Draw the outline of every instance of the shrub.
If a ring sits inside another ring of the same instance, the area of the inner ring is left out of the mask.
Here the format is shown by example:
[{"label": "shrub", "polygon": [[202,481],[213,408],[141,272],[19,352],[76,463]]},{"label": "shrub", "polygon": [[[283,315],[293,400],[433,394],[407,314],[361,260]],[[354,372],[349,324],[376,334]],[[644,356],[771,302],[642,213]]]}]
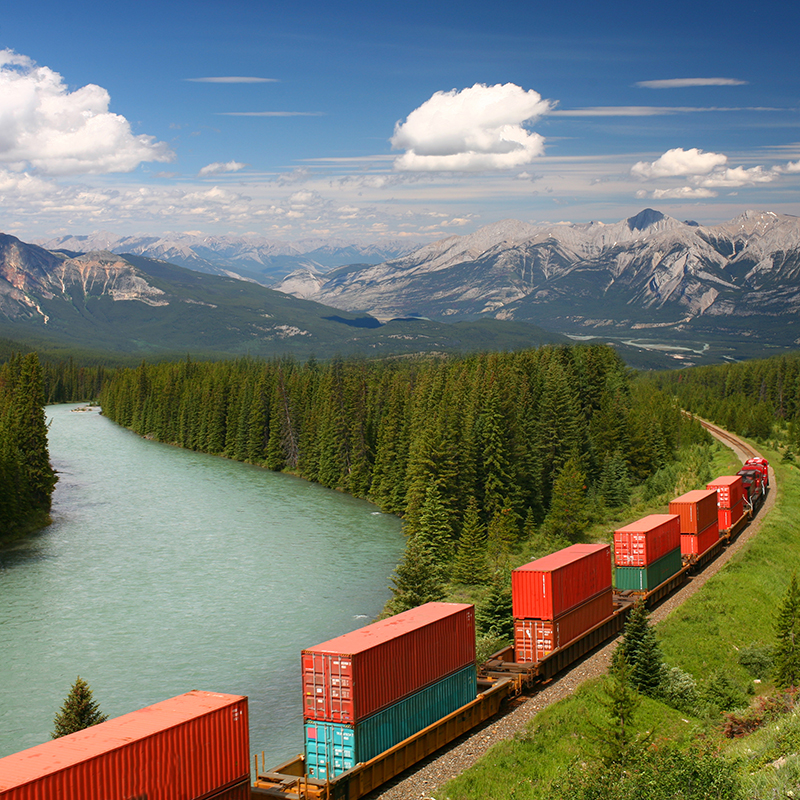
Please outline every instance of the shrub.
[{"label": "shrub", "polygon": [[697,684],[693,676],[678,667],[671,668],[666,665],[662,665],[662,673],[659,688],[659,695],[669,706],[687,713],[695,713],[699,698]]},{"label": "shrub", "polygon": [[794,710],[797,698],[797,689],[792,689],[787,691],[755,698],[743,712],[730,712],[725,715],[725,722],[723,728],[724,735],[729,738],[738,738],[749,734],[777,717],[788,713]]},{"label": "shrub", "polygon": [[754,678],[761,680],[768,678],[773,668],[774,662],[774,648],[768,645],[761,645],[753,642],[751,645],[741,648],[738,660],[739,664],[746,669],[749,674]]}]

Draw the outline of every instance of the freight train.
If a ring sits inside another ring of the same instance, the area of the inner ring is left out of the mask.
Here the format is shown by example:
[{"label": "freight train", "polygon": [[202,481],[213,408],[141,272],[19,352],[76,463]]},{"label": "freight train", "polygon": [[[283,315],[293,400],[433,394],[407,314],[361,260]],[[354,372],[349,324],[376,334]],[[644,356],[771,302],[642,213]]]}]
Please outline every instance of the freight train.
[{"label": "freight train", "polygon": [[618,634],[636,600],[651,608],[682,585],[692,572],[702,569],[739,535],[764,501],[769,485],[767,460],[753,456],[735,476],[724,476],[671,502],[669,514],[652,515],[615,531],[615,587],[609,545],[574,545],[512,571],[512,589],[516,641],[475,668],[474,612],[469,604],[431,603],[302,651],[305,753],[270,770],[254,757],[255,781],[247,767],[247,703],[244,697],[194,692],[0,759],[0,800],[24,800],[46,796],[74,799],[148,797],[169,799],[178,796],[199,800],[255,800],[266,797],[293,800],[356,800],[497,714],[505,700],[518,695],[555,676],[591,650]]},{"label": "freight train", "polygon": [[[268,771],[256,756],[253,796],[301,800],[357,800],[496,714],[505,700],[518,695],[555,676],[595,648],[621,632],[629,611],[638,600],[650,609],[681,586],[692,573],[701,570],[740,534],[763,503],[768,489],[768,462],[756,456],[747,460],[737,475],[720,477],[701,490],[678,497],[670,504],[670,514],[653,516],[615,532],[615,551],[623,552],[627,543],[627,561],[620,557],[615,569],[616,587],[610,588],[610,549],[608,545],[575,545],[512,571],[512,594],[515,623],[515,643],[497,652],[477,668],[477,698],[367,760],[343,765],[344,771],[338,774],[331,763],[322,774],[309,767],[310,759],[320,760],[317,748]],[[346,751],[346,743],[339,739],[323,752],[337,758]]]}]

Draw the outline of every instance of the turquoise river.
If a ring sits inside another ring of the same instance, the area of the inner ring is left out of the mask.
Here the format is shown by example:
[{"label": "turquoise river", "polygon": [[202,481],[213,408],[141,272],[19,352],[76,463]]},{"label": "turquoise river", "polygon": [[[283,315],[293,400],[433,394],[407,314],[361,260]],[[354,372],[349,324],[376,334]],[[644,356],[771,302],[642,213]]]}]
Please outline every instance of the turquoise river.
[{"label": "turquoise river", "polygon": [[0,757],[48,740],[54,718],[77,675],[88,682],[103,712],[114,717],[193,689],[248,695],[252,753],[265,753],[268,768],[302,751],[300,650],[371,622],[389,597],[388,582],[404,546],[399,520],[368,503],[286,475],[145,440],[115,425],[96,411],[73,413],[74,405],[48,406],[50,458],[59,475],[50,527],[0,549]]}]

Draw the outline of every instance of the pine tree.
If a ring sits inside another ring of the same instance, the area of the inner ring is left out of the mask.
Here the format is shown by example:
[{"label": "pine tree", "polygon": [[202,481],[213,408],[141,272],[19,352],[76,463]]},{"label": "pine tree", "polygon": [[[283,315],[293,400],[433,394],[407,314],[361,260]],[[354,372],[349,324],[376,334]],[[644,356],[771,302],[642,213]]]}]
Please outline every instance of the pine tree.
[{"label": "pine tree", "polygon": [[641,701],[630,685],[630,669],[624,659],[613,660],[611,670],[601,691],[603,696],[599,698],[599,702],[605,709],[608,716],[607,725],[598,730],[600,743],[604,751],[603,759],[606,764],[623,764],[632,758],[636,750],[637,738],[633,724],[633,717]]},{"label": "pine tree", "polygon": [[774,678],[776,686],[780,688],[786,688],[800,685],[800,586],[798,586],[797,575],[793,573],[789,586],[779,609],[775,627],[777,642],[774,657]]},{"label": "pine tree", "polygon": [[476,611],[476,624],[481,635],[508,640],[513,640],[514,634],[514,627],[511,586],[508,573],[498,571],[493,578],[489,592],[484,600],[478,607]]},{"label": "pine tree", "polygon": [[630,500],[631,486],[630,476],[626,462],[621,452],[617,450],[612,455],[605,458],[599,486],[600,494],[607,505],[612,508],[623,506],[628,504]]},{"label": "pine tree", "polygon": [[637,602],[629,614],[625,624],[623,640],[615,653],[615,662],[624,661],[631,686],[646,695],[653,696],[657,693],[661,680],[663,659],[654,629],[649,622],[649,614],[643,602]]},{"label": "pine tree", "polygon": [[398,613],[428,602],[439,601],[445,597],[444,589],[439,570],[426,551],[414,537],[408,543],[402,560],[395,569],[391,589],[393,597],[389,605],[392,613]]},{"label": "pine tree", "polygon": [[99,712],[99,704],[93,700],[92,691],[87,683],[78,676],[54,721],[54,729],[50,737],[54,739],[79,731],[105,721],[109,717]]},{"label": "pine tree", "polygon": [[573,542],[578,541],[588,524],[588,512],[586,496],[586,475],[577,456],[573,454],[564,464],[553,485],[550,510],[542,525],[542,533],[548,537],[562,536]]},{"label": "pine tree", "polygon": [[490,520],[507,505],[507,497],[513,489],[511,475],[512,471],[507,452],[508,435],[506,422],[502,413],[497,383],[493,381],[486,399],[486,404],[478,422],[480,430],[481,470],[480,477],[483,488],[483,511]]},{"label": "pine tree", "polygon": [[519,517],[514,511],[509,500],[505,498],[490,520],[488,527],[488,555],[498,565],[504,563],[508,558],[515,544],[519,538]]},{"label": "pine tree", "polygon": [[477,585],[487,583],[489,578],[486,554],[487,547],[486,530],[482,524],[476,500],[472,496],[468,503],[463,522],[461,535],[452,574],[453,581],[466,585]]},{"label": "pine tree", "polygon": [[444,579],[449,570],[453,555],[452,532],[449,513],[443,502],[436,484],[429,486],[420,512],[418,526],[415,538],[417,544],[435,566]]}]

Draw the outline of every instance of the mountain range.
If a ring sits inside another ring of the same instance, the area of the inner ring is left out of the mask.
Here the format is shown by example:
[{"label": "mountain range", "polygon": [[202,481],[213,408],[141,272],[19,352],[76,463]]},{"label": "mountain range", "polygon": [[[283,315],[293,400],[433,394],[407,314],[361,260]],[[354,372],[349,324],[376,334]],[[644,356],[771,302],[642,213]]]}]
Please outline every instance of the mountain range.
[{"label": "mountain range", "polygon": [[291,296],[245,280],[195,271],[159,260],[131,254],[120,255],[104,250],[71,255],[23,242],[12,236],[0,234],[0,337],[7,339],[1,350],[8,351],[18,342],[49,354],[80,350],[83,358],[124,357],[172,358],[181,357],[280,356],[291,354],[300,357],[362,354],[379,355],[520,348],[566,340],[529,324],[497,321],[465,321],[455,325],[423,320],[394,320],[383,323],[368,315],[354,314]]},{"label": "mountain range", "polygon": [[378,354],[514,348],[550,342],[595,338],[615,344],[632,365],[661,366],[760,356],[800,344],[800,217],[751,210],[725,224],[706,226],[647,209],[614,224],[596,223],[537,226],[510,219],[410,250],[402,243],[370,247],[323,239],[290,244],[251,237],[206,237],[195,234],[123,237],[108,233],[60,237],[40,247],[0,233],[0,336],[123,353],[233,355]]},{"label": "mountain range", "polygon": [[659,336],[737,338],[785,347],[798,344],[797,312],[800,307],[800,217],[751,210],[728,222],[710,227],[675,219],[649,208],[635,216],[613,224],[593,223],[534,226],[512,220],[495,223],[466,236],[453,236],[422,247],[412,253],[375,265],[344,266],[321,275],[301,270],[286,276],[276,288],[343,309],[368,313],[379,318],[414,315],[441,320],[491,318],[529,322],[575,336],[638,336],[658,332]]},{"label": "mountain range", "polygon": [[305,239],[294,242],[277,241],[257,236],[209,236],[192,233],[177,233],[158,236],[139,234],[124,236],[102,231],[87,235],[67,235],[37,242],[43,248],[73,256],[87,252],[106,251],[118,254],[126,253],[165,261],[197,271],[239,278],[269,285],[298,269],[315,274],[321,274],[334,267],[356,263],[375,264],[405,255],[419,247],[418,243],[395,240],[380,244],[362,245],[335,239]]}]

